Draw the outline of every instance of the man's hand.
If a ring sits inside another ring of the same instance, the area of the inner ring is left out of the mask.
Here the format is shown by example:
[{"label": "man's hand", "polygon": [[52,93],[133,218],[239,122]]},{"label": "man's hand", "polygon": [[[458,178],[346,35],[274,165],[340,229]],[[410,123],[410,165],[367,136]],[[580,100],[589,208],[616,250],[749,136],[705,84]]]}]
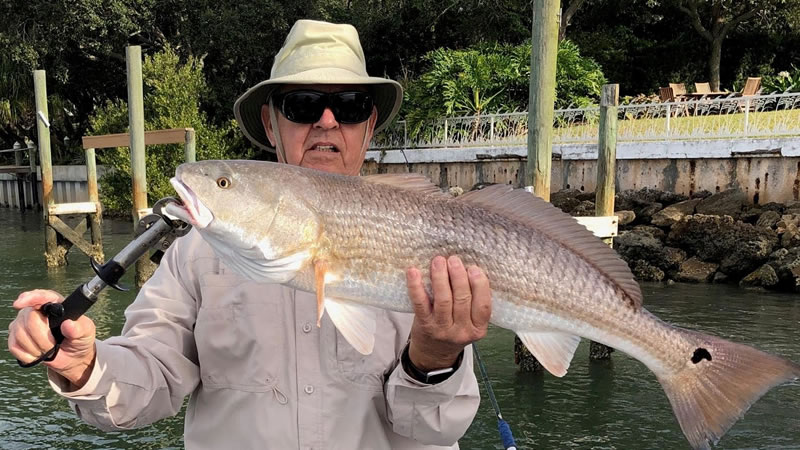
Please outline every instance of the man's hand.
[{"label": "man's hand", "polygon": [[427,296],[420,271],[416,268],[408,268],[407,275],[408,290],[415,314],[409,345],[409,357],[414,366],[426,371],[452,367],[465,346],[486,336],[491,312],[491,292],[488,279],[482,270],[475,266],[465,268],[458,256],[452,256],[447,259],[438,255],[432,260],[430,271],[432,287],[433,301]]},{"label": "man's hand", "polygon": [[[13,356],[23,363],[30,363],[54,347],[55,341],[50,331],[47,318],[38,310],[42,305],[52,302],[62,303],[63,297],[56,292],[47,290],[33,290],[21,293],[13,304],[14,309],[19,310],[17,317],[9,326],[8,347]],[[90,375],[95,361],[95,325],[87,316],[81,316],[77,321],[65,320],[61,325],[61,331],[65,338],[55,360],[43,363],[71,382],[73,390],[83,387]]]}]

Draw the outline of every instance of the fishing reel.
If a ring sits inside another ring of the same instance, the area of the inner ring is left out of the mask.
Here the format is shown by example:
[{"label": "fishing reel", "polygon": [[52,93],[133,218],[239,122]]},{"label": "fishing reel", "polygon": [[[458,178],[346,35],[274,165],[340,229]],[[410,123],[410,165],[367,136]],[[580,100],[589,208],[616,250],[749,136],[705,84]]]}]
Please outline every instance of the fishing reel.
[{"label": "fishing reel", "polygon": [[188,233],[191,229],[191,225],[166,215],[163,208],[170,202],[183,204],[178,198],[167,197],[157,201],[153,208],[153,213],[144,217],[137,223],[135,239],[128,244],[106,264],[99,265],[92,258],[91,263],[96,275],[88,282],[78,287],[62,303],[47,303],[41,307],[41,311],[48,319],[50,330],[56,342],[55,346],[33,362],[27,363],[17,362],[22,367],[32,367],[40,363],[54,360],[64,337],[59,327],[66,320],[76,320],[81,316],[94,304],[102,290],[109,286],[115,289],[124,291],[130,289],[118,283],[129,267],[149,250],[156,249],[150,259],[157,263],[174,240]]}]

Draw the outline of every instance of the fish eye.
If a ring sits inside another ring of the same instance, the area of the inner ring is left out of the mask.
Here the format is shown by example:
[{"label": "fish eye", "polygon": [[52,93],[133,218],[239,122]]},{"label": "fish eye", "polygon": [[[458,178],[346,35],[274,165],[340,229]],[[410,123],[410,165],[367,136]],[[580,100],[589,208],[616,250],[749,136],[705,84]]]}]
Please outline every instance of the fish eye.
[{"label": "fish eye", "polygon": [[218,187],[225,189],[229,188],[231,185],[231,181],[226,177],[221,177],[216,180]]}]

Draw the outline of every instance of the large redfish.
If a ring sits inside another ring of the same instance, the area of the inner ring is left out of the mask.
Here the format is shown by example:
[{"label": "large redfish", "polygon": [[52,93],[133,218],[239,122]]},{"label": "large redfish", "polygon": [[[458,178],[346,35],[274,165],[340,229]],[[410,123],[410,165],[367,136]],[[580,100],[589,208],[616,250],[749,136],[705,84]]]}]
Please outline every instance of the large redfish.
[{"label": "large redfish", "polygon": [[565,375],[581,336],[614,347],[643,362],[659,378],[682,429],[693,448],[709,448],[762,395],[774,386],[800,378],[800,365],[755,349],[701,333],[678,328],[661,321],[642,307],[642,294],[624,260],[571,217],[526,191],[499,184],[452,199],[420,175],[394,174],[355,177],[334,175],[282,164],[248,161],[208,161],[181,165],[172,181],[186,208],[170,205],[168,211],[192,223],[228,267],[255,281],[281,283],[317,294],[320,316],[325,312],[352,346],[365,355],[372,351],[375,331],[374,307],[411,313],[405,277],[406,268],[415,266],[425,271],[434,255],[458,255],[465,263],[480,266],[489,277],[493,291],[492,324],[513,330],[548,371],[559,377]]}]

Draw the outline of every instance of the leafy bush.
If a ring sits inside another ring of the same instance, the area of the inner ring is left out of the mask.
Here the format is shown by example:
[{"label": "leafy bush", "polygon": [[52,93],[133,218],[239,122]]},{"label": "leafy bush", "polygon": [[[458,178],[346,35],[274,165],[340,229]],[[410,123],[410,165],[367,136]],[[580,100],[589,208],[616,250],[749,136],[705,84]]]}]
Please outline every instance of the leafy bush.
[{"label": "leafy bush", "polygon": [[[408,123],[412,136],[416,135],[425,123],[446,116],[460,116],[519,111],[528,109],[531,45],[527,43],[515,46],[495,43],[483,43],[466,49],[454,50],[441,48],[428,53],[423,57],[429,68],[419,78],[407,83],[404,108],[401,113]],[[586,106],[599,100],[602,86],[606,81],[600,66],[592,59],[581,56],[578,48],[574,43],[565,40],[559,44],[556,80],[556,108]]]},{"label": "leafy bush", "polygon": [[769,75],[762,78],[763,93],[800,92],[800,70],[796,66],[792,65],[790,70],[786,71],[782,71],[775,75]]},{"label": "leafy bush", "polygon": [[[211,125],[206,116],[199,108],[201,96],[205,94],[207,88],[200,61],[191,57],[184,64],[173,50],[168,48],[154,55],[146,57],[143,63],[144,103],[145,129],[150,130],[193,127],[196,134],[196,159],[226,159],[235,140],[235,122],[231,121],[221,127]],[[130,151],[128,147],[98,150],[98,161],[115,169],[101,179],[101,200],[107,213],[116,214],[128,214],[132,209],[132,192]],[[179,144],[146,146],[147,191],[149,204],[166,196],[174,195],[174,191],[169,182],[177,166],[184,161],[183,146]],[[108,102],[94,113],[90,120],[93,135],[128,132],[128,110],[126,102],[118,100]]]}]

